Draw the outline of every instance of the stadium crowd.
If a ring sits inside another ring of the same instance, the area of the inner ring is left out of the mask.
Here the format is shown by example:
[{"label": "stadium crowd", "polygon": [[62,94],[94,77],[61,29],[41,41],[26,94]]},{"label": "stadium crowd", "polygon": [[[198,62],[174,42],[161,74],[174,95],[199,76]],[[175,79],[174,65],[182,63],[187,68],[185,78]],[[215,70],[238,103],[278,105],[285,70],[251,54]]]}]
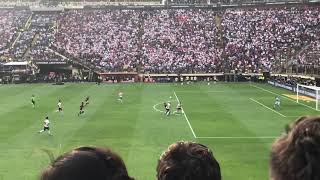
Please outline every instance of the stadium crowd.
[{"label": "stadium crowd", "polygon": [[[286,127],[285,132],[278,138],[274,142],[271,149],[270,158],[270,180],[317,180],[320,176],[319,169],[320,155],[319,151],[320,145],[320,117],[301,117]],[[125,164],[121,157],[110,149],[95,147],[88,147],[84,146],[73,150],[62,155],[52,162],[42,173],[40,180],[86,180],[90,179],[99,180],[134,180],[129,175]],[[158,160],[156,171],[157,180],[222,180],[219,162],[215,158],[212,150],[204,145],[197,143],[185,141],[180,141],[171,145],[163,153]]]},{"label": "stadium crowd", "polygon": [[296,88],[295,87],[298,85],[296,84],[300,84],[310,86],[314,86],[316,85],[316,81],[311,79],[307,79],[299,77],[288,76],[286,77],[281,76],[277,76],[272,78],[272,81],[280,84],[292,87]]},{"label": "stadium crowd", "polygon": [[37,31],[37,35],[34,39],[33,46],[30,50],[30,57],[35,61],[43,61],[47,62],[54,61],[64,61],[64,59],[60,56],[55,53],[52,49],[50,49],[54,40],[54,35],[56,30],[55,27],[57,19],[57,14],[53,13],[55,14],[35,14],[32,20],[32,27],[30,28],[38,30]]},{"label": "stadium crowd", "polygon": [[3,57],[8,55],[9,53],[9,48],[12,44],[18,35],[19,31],[24,28],[25,24],[27,20],[30,16],[32,12],[25,10],[18,11],[6,10],[1,10],[0,13],[0,36],[0,60],[1,60],[5,59]]},{"label": "stadium crowd", "polygon": [[15,33],[21,28],[25,25],[24,23],[30,15],[30,12],[26,11],[17,11],[5,10],[1,10],[0,13],[0,25],[1,27],[0,32],[1,36],[0,41],[0,51],[6,48],[9,44],[14,38]]},{"label": "stadium crowd", "polygon": [[103,11],[97,10],[99,11],[71,11],[61,14],[59,21],[60,26],[59,31],[56,35],[54,45],[58,51],[63,54],[67,53],[69,55],[78,59],[90,62],[92,68],[108,71],[121,71],[126,70],[131,71],[135,69],[139,59],[139,49],[140,41],[139,43],[140,28],[140,18],[141,14],[136,11],[129,10],[127,11]]},{"label": "stadium crowd", "polygon": [[[11,51],[13,57],[17,59],[29,59],[44,61],[63,61],[65,57],[79,62],[97,71],[103,72],[118,71],[134,71],[154,73],[205,73],[222,72],[226,70],[235,70],[239,72],[254,72],[271,71],[277,68],[283,59],[297,59],[296,63],[304,65],[317,64],[319,55],[315,58],[305,58],[310,49],[314,52],[318,46],[319,36],[320,15],[318,7],[290,7],[292,8],[250,9],[231,9],[220,12],[206,9],[179,9],[145,10],[73,10],[57,13],[34,14],[29,28],[24,30]],[[0,38],[1,46],[6,47],[7,42],[12,41],[12,31],[8,31],[7,35]],[[13,26],[5,25],[17,29],[18,25]]]},{"label": "stadium crowd", "polygon": [[220,41],[217,35],[217,27],[215,21],[216,12],[204,10],[159,10],[144,13],[144,33],[142,37],[143,52],[142,65],[145,71],[155,73],[159,73],[163,72],[168,73],[186,73],[190,72],[194,73],[207,72],[219,72],[222,61],[220,60],[223,49],[216,44]]},{"label": "stadium crowd", "polygon": [[224,20],[222,23],[227,41],[225,49],[227,58],[232,64],[233,69],[239,69],[243,71],[247,68],[254,71],[260,68],[265,71],[272,70],[275,66],[279,66],[279,61],[282,55],[287,54],[292,55],[313,39],[315,39],[315,33],[318,29],[320,21],[319,14],[319,9],[309,8],[292,8],[288,9],[250,10],[227,10],[224,16]]},{"label": "stadium crowd", "polygon": [[[298,57],[298,62],[295,63],[299,64],[310,65],[315,65],[319,66],[320,56],[320,42],[318,41],[313,41],[301,51]],[[319,35],[318,37],[320,37]]]}]

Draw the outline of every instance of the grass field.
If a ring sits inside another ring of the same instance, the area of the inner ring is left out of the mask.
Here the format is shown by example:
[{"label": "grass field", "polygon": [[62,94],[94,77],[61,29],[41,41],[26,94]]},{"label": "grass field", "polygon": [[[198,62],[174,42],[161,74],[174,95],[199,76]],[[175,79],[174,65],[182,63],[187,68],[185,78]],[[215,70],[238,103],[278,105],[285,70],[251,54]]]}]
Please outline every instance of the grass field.
[{"label": "grass field", "polygon": [[[46,152],[51,152],[55,157],[64,152],[81,145],[95,145],[111,147],[122,156],[128,167],[130,174],[138,180],[148,180],[155,179],[155,171],[157,160],[163,150],[170,144],[179,140],[192,140],[208,145],[214,152],[221,165],[224,180],[268,180],[268,157],[270,146],[276,136],[280,135],[286,124],[291,122],[299,116],[318,114],[315,110],[296,103],[288,98],[282,97],[282,108],[278,111],[271,110],[276,94],[292,94],[291,92],[264,84],[234,83],[222,83],[213,85],[197,84],[184,86],[172,84],[126,84],[108,85],[82,84],[67,84],[63,86],[55,86],[47,84],[21,85],[0,85],[1,102],[0,111],[0,180],[35,180],[42,169],[49,164],[50,158]],[[182,101],[185,113],[184,115],[173,115],[166,118],[162,112],[163,108],[162,102],[170,100],[176,106],[177,99]],[[53,136],[36,133],[42,128],[43,120],[46,115],[50,117]],[[91,98],[90,104],[86,109],[85,115],[77,117],[80,103],[89,94]],[[62,100],[65,111],[61,114],[55,112],[58,99]],[[124,92],[124,104],[117,102],[117,94],[120,90]],[[30,98],[32,94],[36,95],[36,109],[31,108]]]}]

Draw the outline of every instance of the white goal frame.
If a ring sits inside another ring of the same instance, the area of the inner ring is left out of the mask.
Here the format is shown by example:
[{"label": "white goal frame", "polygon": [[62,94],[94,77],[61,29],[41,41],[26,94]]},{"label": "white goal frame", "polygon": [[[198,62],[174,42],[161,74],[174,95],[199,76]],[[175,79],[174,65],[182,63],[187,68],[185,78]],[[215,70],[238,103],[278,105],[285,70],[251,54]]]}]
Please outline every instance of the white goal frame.
[{"label": "white goal frame", "polygon": [[[318,111],[319,111],[319,102],[320,98],[319,95],[320,87],[314,86],[310,86],[299,84],[297,84],[296,91],[296,102],[299,103],[300,103],[299,100],[299,95],[303,95],[310,96],[310,97],[315,98],[316,103],[316,107],[311,107],[313,108]],[[301,87],[306,88],[312,90],[316,91],[314,92],[316,93],[306,92],[306,91],[301,89]]]}]

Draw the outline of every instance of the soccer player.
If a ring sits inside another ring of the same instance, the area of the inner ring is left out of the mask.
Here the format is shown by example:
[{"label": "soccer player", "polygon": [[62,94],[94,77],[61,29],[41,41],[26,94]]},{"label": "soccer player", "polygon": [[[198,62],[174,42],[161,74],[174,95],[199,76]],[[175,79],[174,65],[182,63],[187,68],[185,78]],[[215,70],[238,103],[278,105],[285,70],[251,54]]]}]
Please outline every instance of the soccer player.
[{"label": "soccer player", "polygon": [[61,100],[59,100],[57,105],[58,107],[57,113],[58,112],[62,112],[63,111],[62,104]]},{"label": "soccer player", "polygon": [[168,104],[167,102],[165,107],[166,113],[165,111],[166,116],[169,116],[171,113],[171,109],[170,111],[171,105],[171,104],[169,101]]},{"label": "soccer player", "polygon": [[33,94],[31,97],[31,102],[34,109],[35,107],[35,96]]},{"label": "soccer player", "polygon": [[85,100],[85,105],[87,106],[89,103],[89,98],[91,97],[87,96]]},{"label": "soccer player", "polygon": [[177,105],[177,113],[180,113],[178,114],[182,113],[182,103],[179,101]]},{"label": "soccer player", "polygon": [[166,109],[167,103],[165,101],[163,104],[165,109]]},{"label": "soccer player", "polygon": [[118,94],[118,99],[122,104],[123,100],[123,93],[120,91]]},{"label": "soccer player", "polygon": [[280,98],[278,95],[275,100],[275,102],[273,108],[276,109],[280,109],[280,105],[281,103]]},{"label": "soccer player", "polygon": [[80,106],[80,112],[79,110],[78,116],[79,116],[84,113],[84,103],[82,102]]},{"label": "soccer player", "polygon": [[39,133],[41,133],[45,131],[48,131],[48,134],[51,135],[52,135],[50,131],[50,130],[49,126],[50,122],[48,118],[48,116],[47,116],[44,121],[44,125],[43,130],[40,130]]}]

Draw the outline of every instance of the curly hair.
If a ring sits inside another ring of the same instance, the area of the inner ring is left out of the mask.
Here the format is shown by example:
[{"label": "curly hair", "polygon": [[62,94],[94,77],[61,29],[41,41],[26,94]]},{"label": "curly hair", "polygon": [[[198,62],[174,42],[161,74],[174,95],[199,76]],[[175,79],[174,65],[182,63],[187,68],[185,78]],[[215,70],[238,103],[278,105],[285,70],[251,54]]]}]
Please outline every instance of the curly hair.
[{"label": "curly hair", "polygon": [[126,167],[121,157],[109,149],[94,147],[80,147],[62,155],[52,162],[50,166],[41,174],[40,180],[135,180],[129,176]]},{"label": "curly hair", "polygon": [[221,180],[220,168],[219,164],[214,157],[212,151],[207,147],[201,144],[196,143],[192,142],[187,142],[181,141],[176,143],[169,146],[168,150],[165,151],[161,156],[157,166],[157,179],[160,180],[217,180]]},{"label": "curly hair", "polygon": [[320,178],[320,116],[316,117],[302,117],[297,120],[289,126],[287,126],[287,133],[282,136],[273,143],[271,152],[270,157],[270,175],[273,179],[278,180],[319,180]]}]

